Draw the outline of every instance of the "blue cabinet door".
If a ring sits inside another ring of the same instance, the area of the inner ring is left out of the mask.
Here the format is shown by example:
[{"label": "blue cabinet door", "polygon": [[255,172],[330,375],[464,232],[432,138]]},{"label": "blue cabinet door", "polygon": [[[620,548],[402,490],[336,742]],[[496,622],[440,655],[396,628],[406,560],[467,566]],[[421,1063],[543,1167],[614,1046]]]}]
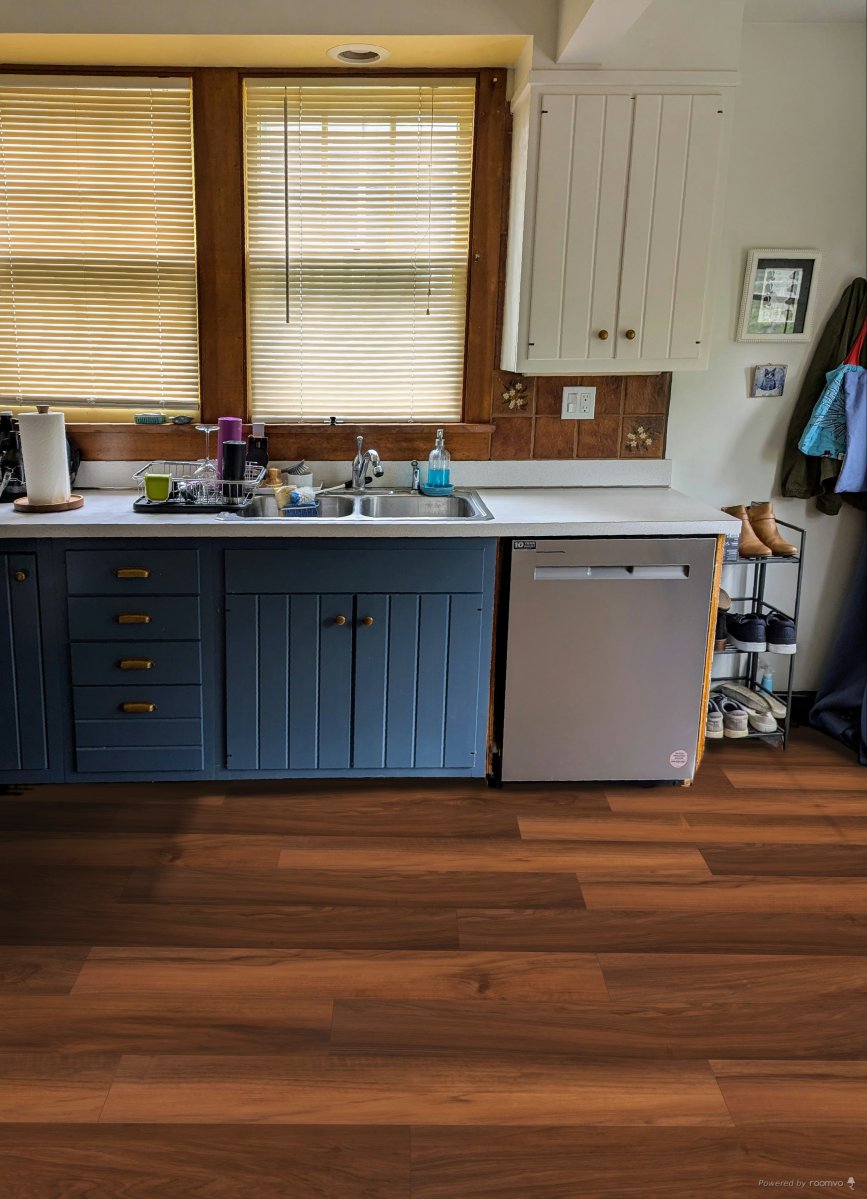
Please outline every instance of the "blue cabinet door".
[{"label": "blue cabinet door", "polygon": [[234,771],[257,771],[277,773],[349,769],[351,757],[353,598],[346,595],[232,595],[226,598],[226,707],[227,769]]},{"label": "blue cabinet door", "polygon": [[354,689],[353,766],[361,770],[472,770],[480,753],[479,743],[483,596],[471,594],[361,595],[357,597]]},{"label": "blue cabinet door", "polygon": [[0,553],[0,719],[0,772],[35,772],[48,770],[48,754],[43,652],[36,555],[32,553],[10,553]]}]

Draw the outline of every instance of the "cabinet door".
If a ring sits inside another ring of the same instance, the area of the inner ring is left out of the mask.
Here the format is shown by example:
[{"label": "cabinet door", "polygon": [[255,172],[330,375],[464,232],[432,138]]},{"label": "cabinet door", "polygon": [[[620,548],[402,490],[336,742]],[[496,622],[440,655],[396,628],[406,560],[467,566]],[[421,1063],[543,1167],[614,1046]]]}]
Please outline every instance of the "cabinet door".
[{"label": "cabinet door", "polygon": [[475,766],[478,730],[482,615],[482,596],[477,594],[359,595],[356,606],[355,691],[352,764],[355,769],[468,769]]},{"label": "cabinet door", "polygon": [[720,97],[716,95],[637,95],[635,107],[615,349],[616,360],[624,362],[646,360],[671,362],[700,358],[714,196],[716,187],[721,127]]},{"label": "cabinet door", "polygon": [[352,688],[353,603],[350,595],[231,595],[226,605],[226,710],[227,768],[234,770],[281,771],[349,768],[350,764]]},{"label": "cabinet door", "polygon": [[39,620],[39,601],[36,556],[32,554],[5,553],[0,556],[0,719],[0,771],[37,771],[47,769],[48,763],[42,641]]},{"label": "cabinet door", "polygon": [[628,95],[554,95],[542,96],[530,298],[528,363],[564,359],[609,359],[615,354],[618,290],[633,102]]}]

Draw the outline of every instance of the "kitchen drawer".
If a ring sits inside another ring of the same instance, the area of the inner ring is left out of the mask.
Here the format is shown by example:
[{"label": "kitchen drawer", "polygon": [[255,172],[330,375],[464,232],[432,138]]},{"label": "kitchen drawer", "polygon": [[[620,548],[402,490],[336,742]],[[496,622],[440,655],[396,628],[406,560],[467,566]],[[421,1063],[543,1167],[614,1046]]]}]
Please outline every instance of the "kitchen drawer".
[{"label": "kitchen drawer", "polygon": [[377,546],[369,542],[363,547],[334,543],[321,546],[295,545],[276,548],[230,549],[225,552],[226,592],[236,594],[289,594],[374,592],[389,593],[472,593],[483,591],[486,542],[471,544],[448,543],[408,544],[404,541],[388,547]]},{"label": "kitchen drawer", "polygon": [[73,683],[79,685],[121,685],[154,687],[159,685],[199,684],[201,680],[201,652],[199,642],[156,642],[78,642],[71,646]]},{"label": "kitchen drawer", "polygon": [[202,744],[202,725],[200,719],[161,719],[157,717],[140,717],[130,716],[123,719],[97,720],[77,720],[75,724],[75,740],[77,749],[118,747],[128,749],[167,747],[196,746]]},{"label": "kitchen drawer", "polygon": [[[168,687],[152,686],[145,680],[131,680],[128,684],[117,686],[75,687],[73,692],[75,717],[77,721],[86,720],[115,720],[121,723],[139,724],[151,714],[160,721],[186,718],[200,720],[202,704],[202,689],[197,686],[174,686]],[[130,703],[146,703],[155,705],[153,713],[125,712],[122,705]]]},{"label": "kitchen drawer", "polygon": [[144,773],[157,776],[161,773],[194,772],[203,770],[203,750],[200,745],[193,746],[125,748],[81,748],[76,750],[76,766],[79,773],[103,773],[114,776],[120,776],[126,773]]},{"label": "kitchen drawer", "polygon": [[66,557],[68,592],[73,595],[110,596],[193,595],[199,592],[199,555],[196,549],[152,549],[138,539],[128,547],[115,549],[67,550]]},{"label": "kitchen drawer", "polygon": [[[199,638],[199,600],[194,597],[133,597],[127,599],[108,597],[71,597],[68,601],[70,639],[74,641],[99,640],[134,641],[190,640]],[[140,617],[140,621],[131,623],[123,618]]]}]

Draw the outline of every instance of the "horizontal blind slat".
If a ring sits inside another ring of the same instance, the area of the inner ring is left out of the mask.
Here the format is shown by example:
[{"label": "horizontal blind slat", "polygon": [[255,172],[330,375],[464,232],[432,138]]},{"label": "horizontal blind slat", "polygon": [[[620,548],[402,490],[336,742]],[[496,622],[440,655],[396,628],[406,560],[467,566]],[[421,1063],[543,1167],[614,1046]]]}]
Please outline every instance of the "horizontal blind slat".
[{"label": "horizontal blind slat", "polygon": [[327,81],[250,82],[245,88],[245,148],[247,216],[247,283],[252,413],[255,419],[319,421],[332,415],[366,421],[461,420],[475,89],[472,80],[428,83],[355,80],[350,87]]}]

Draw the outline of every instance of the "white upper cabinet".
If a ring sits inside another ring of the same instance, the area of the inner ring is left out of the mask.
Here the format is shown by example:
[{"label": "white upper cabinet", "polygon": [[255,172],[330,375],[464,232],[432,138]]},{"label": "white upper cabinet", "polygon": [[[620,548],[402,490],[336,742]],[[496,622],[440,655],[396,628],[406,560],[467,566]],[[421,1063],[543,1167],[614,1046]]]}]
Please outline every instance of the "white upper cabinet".
[{"label": "white upper cabinet", "polygon": [[622,373],[707,367],[707,308],[724,105],[720,94],[674,92],[570,92],[530,88],[515,112],[515,139],[502,366],[529,374]]}]

